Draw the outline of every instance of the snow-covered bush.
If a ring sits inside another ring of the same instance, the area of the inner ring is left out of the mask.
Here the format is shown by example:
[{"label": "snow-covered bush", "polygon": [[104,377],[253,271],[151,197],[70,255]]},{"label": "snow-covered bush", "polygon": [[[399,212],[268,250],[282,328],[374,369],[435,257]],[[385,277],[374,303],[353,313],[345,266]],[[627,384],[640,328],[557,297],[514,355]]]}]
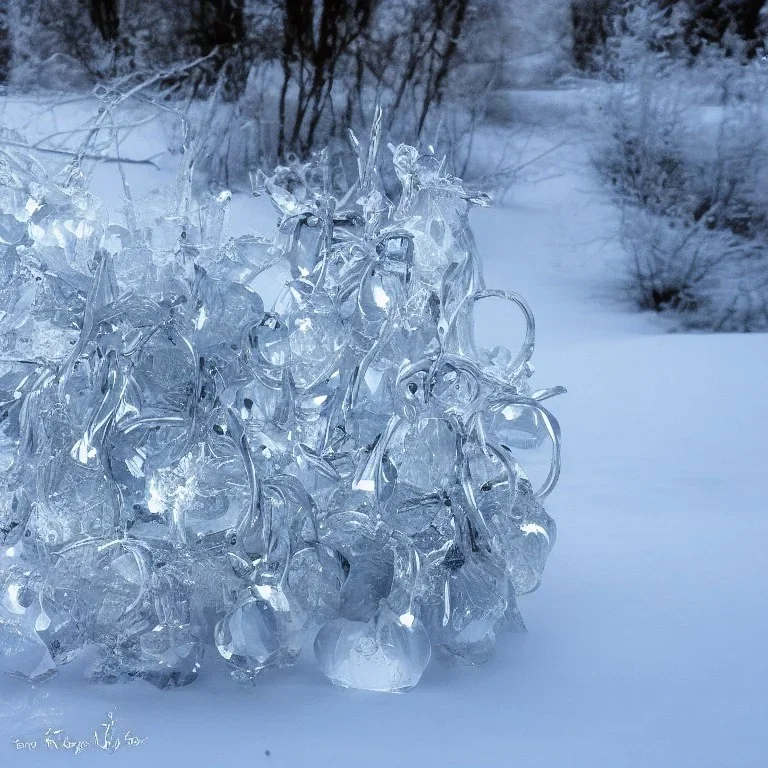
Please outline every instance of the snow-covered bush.
[{"label": "snow-covered bush", "polygon": [[676,208],[685,204],[687,182],[682,159],[683,148],[688,138],[682,117],[678,91],[667,94],[655,89],[650,77],[643,77],[637,84],[623,86],[610,94],[602,108],[609,135],[607,143],[596,158],[598,169],[614,188],[620,200],[631,203],[657,213],[668,211],[671,204]]},{"label": "snow-covered bush", "polygon": [[727,261],[733,261],[744,254],[739,252],[740,239],[722,230],[709,231],[701,222],[682,227],[675,219],[634,204],[625,207],[622,214],[622,241],[628,255],[628,290],[639,308],[657,311],[676,310],[688,317],[716,311],[713,302],[713,294],[720,286],[719,268]]},{"label": "snow-covered bush", "polygon": [[[242,0],[207,0],[181,5],[173,0],[101,0],[90,2],[61,2],[57,0],[31,0],[9,4],[9,36],[13,52],[13,80],[21,86],[39,85],[41,72],[47,77],[52,74],[54,86],[58,85],[59,74],[65,76],[75,73],[91,84],[122,75],[166,69],[181,62],[206,56],[207,65],[198,67],[193,78],[186,78],[184,84],[187,94],[209,93],[220,67],[228,65],[227,95],[238,95],[243,88],[247,72],[242,60],[254,56],[254,42],[264,49],[269,38],[256,16],[246,35],[246,3]],[[271,2],[254,2],[259,6],[272,6]],[[62,58],[68,63],[66,67],[58,65]]]},{"label": "snow-covered bush", "polygon": [[738,83],[729,74],[720,76],[720,105],[704,106],[691,80],[641,78],[614,91],[604,106],[607,137],[596,156],[596,168],[612,188],[622,211],[621,237],[628,256],[628,287],[634,301],[641,309],[675,311],[681,324],[688,327],[749,331],[768,326],[768,186],[768,145],[764,115],[764,96],[753,91],[751,100],[744,100]]},{"label": "snow-covered bush", "polygon": [[638,60],[654,56],[660,62],[682,63],[688,66],[702,58],[732,59],[742,61],[753,59],[764,49],[768,25],[768,4],[763,0],[571,0],[573,38],[572,51],[574,64],[581,70],[603,74],[618,79],[626,79]]}]

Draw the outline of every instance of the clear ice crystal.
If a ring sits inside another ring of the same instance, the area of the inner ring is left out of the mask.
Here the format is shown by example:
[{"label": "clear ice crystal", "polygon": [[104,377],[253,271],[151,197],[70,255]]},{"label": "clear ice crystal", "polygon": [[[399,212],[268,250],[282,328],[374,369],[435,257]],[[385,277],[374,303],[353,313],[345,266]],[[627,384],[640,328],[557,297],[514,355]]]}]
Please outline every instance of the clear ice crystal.
[{"label": "clear ice crystal", "polygon": [[220,653],[233,667],[233,675],[251,681],[257,673],[268,667],[283,666],[295,662],[301,650],[306,617],[298,602],[292,598],[290,591],[280,584],[267,584],[256,584],[245,591],[236,604],[215,626],[215,641]]},{"label": "clear ice crystal", "polygon": [[39,598],[34,589],[29,588],[28,579],[11,560],[13,556],[0,557],[6,569],[3,573],[2,592],[0,596],[0,671],[34,682],[41,682],[56,673],[56,666],[47,646],[38,633],[46,627],[47,617],[41,608]]},{"label": "clear ice crystal", "polygon": [[[52,177],[21,151],[0,149],[0,670],[37,683],[90,647],[97,650],[88,674],[101,682],[142,679],[162,688],[186,685],[197,678],[207,645],[213,645],[239,680],[253,682],[261,670],[293,663],[311,638],[320,670],[338,686],[400,692],[416,685],[432,657],[448,656],[473,665],[490,657],[500,628],[524,629],[516,598],[537,589],[557,530],[541,503],[559,479],[560,430],[544,402],[564,389],[531,389],[534,318],[525,300],[513,291],[486,288],[468,220],[470,207],[490,203],[486,195],[465,189],[436,156],[402,144],[391,151],[400,193],[389,199],[378,176],[381,117],[378,113],[367,149],[352,136],[360,176],[347,186],[325,153],[253,176],[254,193],[268,195],[279,216],[273,237],[228,235],[229,191],[194,201],[187,172],[178,187],[126,201],[125,221],[110,224],[104,207],[86,191],[79,172]],[[507,302],[525,323],[519,349],[478,347],[474,331],[474,305],[487,300]],[[289,278],[274,305],[266,307],[255,287],[261,274],[278,264]]]},{"label": "clear ice crystal", "polygon": [[320,669],[332,682],[342,687],[387,692],[407,691],[418,683],[430,659],[431,652],[430,639],[420,620],[409,612],[399,616],[386,607],[368,622],[339,618],[327,622],[315,637],[315,652]]}]

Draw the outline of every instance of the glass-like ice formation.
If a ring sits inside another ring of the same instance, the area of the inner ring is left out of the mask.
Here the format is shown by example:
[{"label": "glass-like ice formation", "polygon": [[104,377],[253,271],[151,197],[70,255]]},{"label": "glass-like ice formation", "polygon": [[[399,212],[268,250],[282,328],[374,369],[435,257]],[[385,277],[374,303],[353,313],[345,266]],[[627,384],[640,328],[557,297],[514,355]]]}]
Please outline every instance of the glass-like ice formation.
[{"label": "glass-like ice formation", "polygon": [[[446,654],[472,664],[488,658],[500,626],[524,627],[515,600],[538,587],[556,527],[540,503],[558,480],[560,440],[558,424],[542,402],[563,389],[531,391],[534,316],[519,294],[485,288],[467,214],[471,204],[487,205],[487,196],[468,193],[434,156],[403,145],[392,150],[400,196],[389,200],[377,173],[380,114],[366,150],[351,137],[360,172],[354,185],[342,190],[325,154],[255,176],[255,189],[268,195],[280,215],[274,239],[227,236],[227,192],[193,206],[186,187],[167,195],[126,204],[126,226],[111,225],[99,203],[79,184],[77,173],[54,179],[22,152],[0,150],[0,670],[38,682],[89,646],[99,648],[90,674],[101,681],[142,678],[164,688],[194,681],[207,644],[214,643],[238,679],[253,680],[261,669],[292,663],[312,636],[319,668],[336,684],[392,692],[414,687],[433,655]],[[528,329],[520,351],[478,349],[473,330],[474,303],[489,298],[509,301],[522,312]],[[282,262],[291,275],[274,307],[266,309],[254,286],[261,272]],[[549,444],[549,470],[539,477],[525,475],[526,456]]]}]

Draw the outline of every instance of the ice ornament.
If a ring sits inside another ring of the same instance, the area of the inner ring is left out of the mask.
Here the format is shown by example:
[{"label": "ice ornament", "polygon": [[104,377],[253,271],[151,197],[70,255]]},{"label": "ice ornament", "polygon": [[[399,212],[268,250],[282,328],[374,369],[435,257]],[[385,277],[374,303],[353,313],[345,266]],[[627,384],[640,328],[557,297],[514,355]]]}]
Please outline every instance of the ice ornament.
[{"label": "ice ornament", "polygon": [[[339,686],[396,692],[416,685],[432,656],[443,655],[474,664],[488,658],[501,627],[524,628],[515,600],[538,587],[556,528],[541,503],[558,480],[560,429],[543,402],[563,389],[531,390],[534,319],[524,299],[511,291],[485,288],[467,211],[489,198],[469,192],[434,156],[403,145],[391,150],[400,193],[391,201],[378,174],[379,120],[367,149],[351,137],[360,172],[353,186],[339,190],[338,175],[325,154],[254,177],[255,190],[268,195],[280,215],[274,238],[227,236],[228,192],[193,205],[183,173],[178,190],[127,203],[125,225],[114,225],[74,173],[54,178],[22,152],[0,151],[0,669],[35,682],[47,678],[89,645],[97,648],[90,675],[101,682],[142,678],[160,687],[181,686],[196,679],[206,647],[214,645],[238,678],[251,681],[264,669],[293,663],[309,638],[322,673]],[[509,302],[523,314],[527,331],[520,350],[478,348],[473,331],[473,307],[489,297]],[[266,308],[255,287],[261,273],[281,263],[291,275],[274,307]],[[525,473],[526,458],[543,452],[549,467],[536,478]]]}]

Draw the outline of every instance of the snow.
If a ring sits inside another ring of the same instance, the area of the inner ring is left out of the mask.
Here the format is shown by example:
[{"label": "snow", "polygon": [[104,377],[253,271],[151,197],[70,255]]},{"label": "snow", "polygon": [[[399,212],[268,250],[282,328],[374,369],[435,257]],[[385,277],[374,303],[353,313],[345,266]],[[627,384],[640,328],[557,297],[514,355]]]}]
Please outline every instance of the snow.
[{"label": "snow", "polygon": [[[547,157],[547,171],[517,181],[504,207],[474,213],[474,224],[489,286],[514,288],[529,300],[537,317],[536,386],[567,385],[569,393],[550,403],[564,432],[563,475],[547,506],[559,524],[558,538],[541,589],[520,601],[529,633],[500,636],[496,658],[479,668],[429,666],[418,688],[404,695],[369,694],[333,688],[306,658],[295,668],[264,674],[251,689],[232,684],[215,652],[209,652],[197,684],[163,693],[144,683],[103,687],[82,682],[84,660],[73,663],[51,682],[33,687],[11,678],[0,681],[0,766],[56,765],[59,756],[43,740],[47,728],[64,730],[73,739],[92,739],[112,711],[121,739],[127,730],[146,741],[134,748],[125,742],[107,759],[92,745],[77,756],[76,765],[143,765],[388,766],[574,766],[588,768],[743,768],[768,766],[768,667],[764,650],[768,616],[764,587],[768,578],[768,485],[765,478],[768,335],[672,335],[658,318],[636,314],[622,303],[619,289],[621,254],[614,236],[616,214],[591,173],[584,140],[571,128],[568,143]],[[246,230],[265,220],[265,210],[244,194],[233,197],[233,227]],[[129,169],[132,185],[147,188],[170,177],[165,164],[161,173],[140,165]],[[503,341],[509,320],[492,312],[478,331],[490,344]],[[97,191],[116,199],[114,167],[96,178]],[[562,129],[541,129],[536,141],[559,143]],[[35,749],[19,750],[13,740],[36,740]]]}]

